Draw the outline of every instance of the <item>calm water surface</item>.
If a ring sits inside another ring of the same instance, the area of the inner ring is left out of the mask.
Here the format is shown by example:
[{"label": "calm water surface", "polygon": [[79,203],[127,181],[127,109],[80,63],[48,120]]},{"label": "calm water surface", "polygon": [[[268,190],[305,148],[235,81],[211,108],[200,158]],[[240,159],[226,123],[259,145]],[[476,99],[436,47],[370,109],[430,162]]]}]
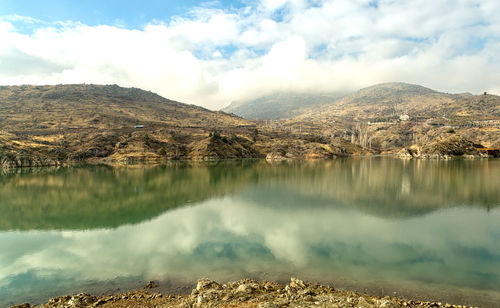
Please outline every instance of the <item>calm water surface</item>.
[{"label": "calm water surface", "polygon": [[174,164],[166,166],[103,167],[99,166],[11,171],[0,174],[0,306],[24,302],[39,303],[53,296],[89,291],[99,293],[135,287],[149,280],[159,280],[164,287],[186,291],[201,276],[223,281],[249,277],[258,279],[287,280],[291,275],[371,293],[444,300],[455,303],[473,303],[493,307],[500,302],[500,160],[448,161],[411,161],[383,158],[364,158],[315,162],[270,164],[263,161],[237,161],[213,164]]}]

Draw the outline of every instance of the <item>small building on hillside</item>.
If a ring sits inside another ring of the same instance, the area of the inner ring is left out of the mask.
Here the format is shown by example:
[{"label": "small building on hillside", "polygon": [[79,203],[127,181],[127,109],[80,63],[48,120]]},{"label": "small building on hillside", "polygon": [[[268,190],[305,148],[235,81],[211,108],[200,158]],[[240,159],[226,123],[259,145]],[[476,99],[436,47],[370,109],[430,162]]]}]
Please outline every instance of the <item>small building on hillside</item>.
[{"label": "small building on hillside", "polygon": [[404,121],[408,121],[410,119],[409,115],[405,114],[401,115],[400,114],[399,120]]},{"label": "small building on hillside", "polygon": [[135,125],[134,127],[135,129],[144,128],[144,125]]}]

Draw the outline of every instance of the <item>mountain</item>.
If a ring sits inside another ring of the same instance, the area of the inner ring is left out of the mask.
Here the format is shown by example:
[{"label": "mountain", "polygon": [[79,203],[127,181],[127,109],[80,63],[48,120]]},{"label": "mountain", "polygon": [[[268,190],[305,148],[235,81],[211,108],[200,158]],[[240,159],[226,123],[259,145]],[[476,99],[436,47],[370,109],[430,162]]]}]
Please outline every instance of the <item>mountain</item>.
[{"label": "mountain", "polygon": [[344,95],[341,93],[319,94],[293,93],[291,92],[284,92],[280,93],[275,93],[250,100],[232,102],[230,105],[222,109],[222,111],[235,114],[247,119],[258,120],[265,120],[289,118],[302,114],[302,109],[313,108],[326,104],[332,103]]},{"label": "mountain", "polygon": [[279,99],[300,106],[294,109],[285,103],[282,107],[299,116],[261,122],[248,120],[222,111],[217,112],[167,99],[147,91],[110,85],[0,86],[0,167],[24,167],[54,165],[70,162],[116,162],[157,161],[181,159],[207,160],[233,158],[305,159],[314,158],[326,158],[374,153],[400,153],[413,156],[438,155],[479,155],[483,153],[500,153],[496,150],[477,150],[482,147],[500,148],[500,97],[488,94],[478,95],[441,93],[421,86],[402,83],[388,83],[370,87],[337,99],[332,96],[330,102],[326,104],[326,97],[312,99],[309,95],[278,95],[274,104],[278,105]]},{"label": "mountain", "polygon": [[[219,112],[214,112],[197,106],[185,104],[164,98],[154,93],[135,88],[125,88],[114,85],[93,85],[78,84],[74,85],[39,86],[0,86],[0,165],[52,165],[64,160],[79,161],[108,158],[112,160],[154,160],[162,158],[191,158],[190,147],[204,142],[212,131],[228,132],[250,136],[255,125],[239,117]],[[202,156],[210,154],[197,151]]]},{"label": "mountain", "polygon": [[493,95],[451,94],[439,92],[422,86],[404,83],[384,83],[365,88],[341,98],[330,104],[324,105],[319,108],[313,108],[303,109],[301,116],[315,119],[337,117],[350,121],[364,120],[374,122],[378,122],[396,119],[405,114],[412,118],[419,118],[426,119],[438,117],[443,117],[461,120],[482,120],[500,117],[500,97]]},{"label": "mountain", "polygon": [[4,129],[20,131],[46,130],[50,131],[66,129],[85,129],[89,128],[112,129],[125,129],[140,125],[150,126],[158,124],[165,124],[179,126],[236,125],[249,123],[237,117],[213,112],[198,106],[181,103],[164,98],[154,93],[135,88],[125,88],[114,85],[92,85],[79,84],[75,85],[37,86],[26,85],[22,86],[0,86],[0,128]]},{"label": "mountain", "polygon": [[[344,97],[332,103],[314,108],[303,109],[301,115],[289,120],[287,126],[292,127],[304,126],[306,122],[310,127],[346,139],[350,139],[352,143],[371,148],[377,152],[392,152],[402,148],[413,146],[420,148],[417,152],[421,153],[423,149],[427,149],[426,145],[438,141],[444,144],[473,144],[496,148],[500,147],[500,96],[488,94],[474,95],[468,93],[460,94],[451,94],[439,92],[422,86],[404,83],[384,83],[365,88]],[[456,136],[466,139],[458,142]],[[474,154],[474,151],[464,151],[468,154]],[[336,127],[332,127],[332,123],[336,123]]]},{"label": "mountain", "polygon": [[125,88],[114,85],[78,85],[35,86],[29,85],[0,87],[0,166],[9,167],[58,165],[67,162],[113,162],[158,161],[170,159],[195,159],[208,160],[226,158],[262,158],[270,155],[276,158],[284,154],[287,158],[330,157],[365,151],[342,139],[330,144],[323,140],[320,144],[317,137],[305,131],[304,134],[293,134],[279,125],[266,127],[231,114],[211,111],[200,107],[169,100],[151,92],[135,88]]},{"label": "mountain", "polygon": [[349,94],[340,92],[321,95],[301,93],[276,93],[246,101],[234,102],[222,109],[222,111],[240,116],[246,119],[261,120],[296,118],[300,120],[312,121],[338,119],[349,121],[363,121],[380,122],[399,119],[401,115],[407,115],[411,118],[419,118],[426,119],[438,117],[452,118],[463,121],[472,120],[485,120],[500,117],[500,97],[495,95],[473,95],[469,93],[453,94],[439,92],[423,86],[399,82],[379,84],[365,88]]}]

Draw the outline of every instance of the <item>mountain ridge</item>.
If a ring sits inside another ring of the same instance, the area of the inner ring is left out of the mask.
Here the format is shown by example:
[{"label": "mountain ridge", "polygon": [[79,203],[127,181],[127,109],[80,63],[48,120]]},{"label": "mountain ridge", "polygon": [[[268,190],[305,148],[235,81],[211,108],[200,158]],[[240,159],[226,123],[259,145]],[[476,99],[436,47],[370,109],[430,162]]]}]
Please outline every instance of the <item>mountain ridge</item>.
[{"label": "mountain ridge", "polygon": [[[247,119],[256,120],[286,119],[298,117],[316,112],[324,112],[331,108],[336,109],[332,106],[340,106],[344,109],[357,105],[364,105],[371,109],[377,106],[383,105],[390,106],[399,105],[408,112],[413,111],[421,112],[415,104],[419,102],[434,107],[440,104],[455,104],[459,101],[469,100],[479,96],[468,93],[451,94],[442,92],[420,85],[402,82],[386,82],[359,89],[353,92],[335,92],[324,94],[317,94],[294,92],[277,92],[250,100],[236,101],[220,110],[229,112]],[[500,114],[500,110],[494,110],[495,115]],[[341,110],[335,111],[342,116]],[[489,97],[497,97],[495,94]]]},{"label": "mountain ridge", "polygon": [[[0,165],[10,167],[57,165],[66,162],[123,162],[195,159],[210,160],[233,158],[267,158],[273,160],[322,158],[400,152],[437,157],[444,155],[481,155],[495,151],[480,152],[477,147],[500,148],[500,97],[493,95],[446,94],[421,86],[402,83],[387,83],[366,88],[327,104],[319,104],[309,108],[302,107],[294,109],[301,114],[291,118],[262,121],[251,121],[235,115],[169,100],[154,93],[136,88],[125,88],[113,85],[0,86]],[[302,98],[296,95],[297,102]]]},{"label": "mountain ridge", "polygon": [[392,117],[397,118],[404,114],[415,117],[433,118],[437,113],[441,116],[464,117],[468,115],[478,118],[485,118],[485,113],[495,117],[500,117],[500,96],[485,94],[487,95],[448,94],[418,85],[398,82],[379,84],[361,89],[342,98],[331,104],[321,106],[321,108],[304,110],[298,117],[313,117],[318,118],[335,116],[350,120],[381,121],[376,118]]},{"label": "mountain ridge", "polygon": [[288,158],[301,158],[310,156],[330,157],[365,151],[346,141],[338,140],[329,145],[310,142],[318,138],[294,134],[279,127],[268,128],[234,115],[215,111],[166,99],[154,93],[135,88],[125,88],[114,85],[75,85],[40,86],[30,85],[0,87],[0,167],[24,167],[58,165],[67,162],[122,162],[176,160],[211,160],[231,158],[263,158],[272,153],[288,153]]},{"label": "mountain ridge", "polygon": [[333,93],[314,94],[291,92],[277,92],[250,100],[234,101],[229,105],[221,109],[220,111],[229,112],[247,119],[254,120],[267,120],[288,118],[301,113],[301,109],[315,107],[335,101],[345,94],[332,92]]}]

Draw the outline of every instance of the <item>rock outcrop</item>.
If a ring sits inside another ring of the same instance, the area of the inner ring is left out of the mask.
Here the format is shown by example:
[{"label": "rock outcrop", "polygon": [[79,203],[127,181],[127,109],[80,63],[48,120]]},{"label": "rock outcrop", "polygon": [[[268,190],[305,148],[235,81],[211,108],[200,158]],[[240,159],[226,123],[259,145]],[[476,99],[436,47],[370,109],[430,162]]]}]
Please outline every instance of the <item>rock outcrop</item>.
[{"label": "rock outcrop", "polygon": [[439,159],[449,159],[457,157],[471,158],[480,157],[487,157],[489,156],[487,152],[481,151],[482,145],[478,144],[459,136],[455,136],[447,138],[440,138],[428,144],[421,146],[414,145],[410,147],[400,150],[396,155],[403,158],[416,158]]}]

